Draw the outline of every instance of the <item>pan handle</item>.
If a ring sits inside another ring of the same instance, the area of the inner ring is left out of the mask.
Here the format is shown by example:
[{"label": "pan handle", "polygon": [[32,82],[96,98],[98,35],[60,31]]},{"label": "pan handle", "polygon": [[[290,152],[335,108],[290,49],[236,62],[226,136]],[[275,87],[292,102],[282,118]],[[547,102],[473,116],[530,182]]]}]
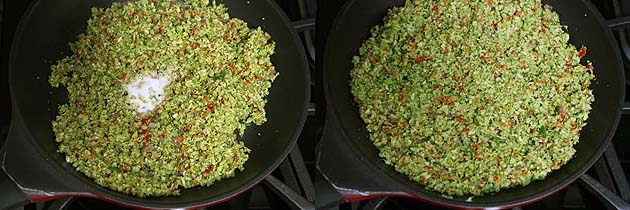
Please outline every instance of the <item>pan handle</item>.
[{"label": "pan handle", "polygon": [[[4,164],[2,164],[2,171],[0,171],[0,189],[2,189],[2,193],[0,195],[0,210],[6,210],[15,209],[26,204],[30,203],[30,201],[24,192],[20,188],[11,178],[4,169]],[[4,163],[4,159],[6,152],[3,147],[0,153],[2,156],[2,163]]]}]

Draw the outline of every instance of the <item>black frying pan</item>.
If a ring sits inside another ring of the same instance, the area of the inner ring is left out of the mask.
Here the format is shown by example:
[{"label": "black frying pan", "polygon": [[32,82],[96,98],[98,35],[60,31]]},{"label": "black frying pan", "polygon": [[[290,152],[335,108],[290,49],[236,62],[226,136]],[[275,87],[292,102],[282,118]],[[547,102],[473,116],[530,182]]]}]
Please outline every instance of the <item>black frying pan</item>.
[{"label": "black frying pan", "polygon": [[49,67],[57,60],[71,53],[67,43],[75,40],[76,36],[85,30],[91,7],[108,7],[112,2],[121,0],[42,0],[34,2],[24,16],[19,26],[13,43],[9,66],[9,80],[13,106],[11,130],[7,141],[0,154],[2,168],[11,179],[1,172],[0,187],[3,191],[20,186],[14,192],[0,195],[0,209],[7,208],[11,204],[18,204],[19,199],[27,198],[31,201],[41,201],[66,196],[82,196],[95,197],[133,207],[156,208],[190,208],[211,205],[228,199],[248,189],[260,181],[274,169],[286,156],[295,144],[305,120],[310,91],[309,75],[304,51],[294,30],[290,27],[288,18],[272,0],[220,0],[216,2],[226,5],[231,16],[247,21],[249,27],[261,27],[271,35],[276,44],[276,51],[271,60],[280,74],[272,85],[266,107],[268,121],[261,126],[250,126],[241,139],[251,151],[249,159],[244,166],[245,170],[237,173],[235,177],[221,180],[208,187],[197,187],[180,191],[182,196],[140,198],[116,192],[100,186],[65,162],[64,156],[56,151],[57,147],[51,127],[51,121],[56,116],[58,105],[67,102],[67,93],[64,88],[51,88],[47,81],[50,71]]},{"label": "black frying pan", "polygon": [[346,201],[358,200],[381,196],[400,196],[411,197],[444,206],[466,208],[485,208],[498,207],[505,208],[535,201],[555,192],[571,183],[588,169],[599,157],[610,141],[619,121],[624,94],[624,77],[620,55],[614,38],[610,31],[603,23],[603,18],[587,0],[564,1],[560,0],[545,0],[560,16],[562,24],[567,25],[571,43],[578,47],[584,45],[588,47],[588,52],[584,60],[593,61],[595,80],[591,85],[595,98],[587,124],[582,130],[580,141],[575,147],[577,153],[569,162],[558,170],[551,173],[546,179],[534,182],[524,187],[518,187],[479,197],[475,197],[472,202],[466,202],[466,197],[444,198],[439,193],[428,190],[398,173],[378,156],[378,150],[371,142],[350,91],[349,82],[349,71],[352,67],[351,57],[358,54],[361,41],[369,37],[369,29],[381,23],[389,8],[402,5],[405,1],[377,0],[350,0],[338,16],[329,34],[323,57],[324,80],[330,115],[327,132],[332,133],[323,139],[317,167]]}]

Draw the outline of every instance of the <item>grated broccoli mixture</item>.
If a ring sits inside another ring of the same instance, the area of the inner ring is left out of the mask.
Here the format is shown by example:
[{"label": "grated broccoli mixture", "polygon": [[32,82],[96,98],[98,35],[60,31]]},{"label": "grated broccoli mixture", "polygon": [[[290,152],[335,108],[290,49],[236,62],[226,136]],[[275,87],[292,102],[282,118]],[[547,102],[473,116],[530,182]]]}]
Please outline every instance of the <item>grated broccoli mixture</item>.
[{"label": "grated broccoli mixture", "polygon": [[[270,36],[259,28],[251,29],[242,20],[230,18],[224,6],[202,0],[190,0],[184,3],[167,0],[139,0],[134,2],[114,3],[108,8],[93,8],[86,31],[70,44],[73,54],[60,60],[51,67],[52,72],[48,82],[54,87],[65,86],[69,93],[69,103],[60,105],[58,117],[51,123],[61,152],[65,154],[67,162],[99,184],[117,191],[141,197],[154,196],[179,195],[179,189],[211,185],[218,180],[234,176],[237,171],[242,170],[250,152],[238,138],[251,123],[260,125],[266,121],[264,108],[268,91],[277,74],[270,60],[275,48]],[[129,94],[130,84],[140,84],[144,81],[161,81],[163,92],[152,90],[151,99]],[[137,104],[147,100],[155,104],[144,104],[153,109],[147,112]]]},{"label": "grated broccoli mixture", "polygon": [[560,23],[558,15],[538,0],[505,1],[501,0],[408,0],[403,7],[393,8],[386,17],[383,25],[375,26],[353,60],[354,67],[351,71],[351,89],[373,143],[380,151],[380,157],[399,172],[430,189],[450,196],[481,195],[543,179],[549,173],[565,164],[575,153],[573,146],[578,142],[581,128],[585,125],[594,96],[588,87],[593,78],[591,62],[579,63],[586,53],[587,47],[577,48],[568,43],[569,36]]}]

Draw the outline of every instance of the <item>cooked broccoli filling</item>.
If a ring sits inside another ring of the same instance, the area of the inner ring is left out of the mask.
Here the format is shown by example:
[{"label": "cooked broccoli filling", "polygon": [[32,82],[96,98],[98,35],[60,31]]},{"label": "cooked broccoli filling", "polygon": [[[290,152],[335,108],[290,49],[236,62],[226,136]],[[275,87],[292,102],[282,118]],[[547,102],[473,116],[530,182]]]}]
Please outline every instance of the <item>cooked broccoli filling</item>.
[{"label": "cooked broccoli filling", "polygon": [[[239,170],[243,170],[249,151],[238,138],[249,124],[261,124],[265,122],[265,98],[277,74],[270,60],[275,48],[270,36],[259,28],[251,29],[242,20],[230,18],[225,7],[202,0],[190,0],[183,4],[168,0],[139,0],[134,2],[114,3],[107,9],[93,8],[86,31],[70,44],[73,54],[62,59],[52,66],[49,81],[53,87],[65,86],[69,93],[69,102],[59,106],[59,114],[52,124],[60,152],[65,153],[67,162],[99,184],[117,191],[141,197],[151,196],[178,195],[180,189],[198,186],[208,186],[221,179],[231,177]],[[147,81],[159,81],[159,86],[147,89],[148,94],[136,94]]]},{"label": "cooked broccoli filling", "polygon": [[529,183],[541,179],[567,162],[575,152],[573,147],[579,140],[581,128],[585,125],[594,97],[588,87],[593,77],[593,67],[589,62],[579,63],[586,52],[586,46],[579,49],[568,43],[569,36],[560,23],[558,15],[538,0],[505,1],[501,0],[447,0],[432,1],[408,0],[404,6],[391,9],[386,17],[383,25],[375,26],[353,60],[354,67],[351,71],[351,89],[373,143],[380,151],[380,157],[399,172],[435,191],[451,196],[479,195]]}]

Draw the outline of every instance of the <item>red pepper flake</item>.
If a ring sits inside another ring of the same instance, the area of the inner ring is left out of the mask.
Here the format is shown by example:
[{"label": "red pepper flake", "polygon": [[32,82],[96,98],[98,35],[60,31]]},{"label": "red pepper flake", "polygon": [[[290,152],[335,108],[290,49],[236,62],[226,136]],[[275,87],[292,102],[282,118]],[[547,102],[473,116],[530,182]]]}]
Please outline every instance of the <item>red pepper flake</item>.
[{"label": "red pepper flake", "polygon": [[197,42],[193,42],[189,45],[191,46],[194,47],[198,47],[201,45]]},{"label": "red pepper flake", "polygon": [[215,107],[215,103],[213,102],[211,102],[211,103],[207,105],[207,109],[211,112],[213,111]]},{"label": "red pepper flake", "polygon": [[155,4],[153,5],[157,4],[157,0],[151,0],[152,4]]},{"label": "red pepper flake", "polygon": [[194,36],[197,32],[197,30],[196,29],[192,29],[191,31],[191,35]]},{"label": "red pepper flake", "polygon": [[214,165],[211,165],[207,167],[203,172],[204,174],[208,174],[213,171],[214,167]]},{"label": "red pepper flake", "polygon": [[544,33],[548,32],[547,31],[546,27],[543,26],[540,31],[540,32]]},{"label": "red pepper flake", "polygon": [[146,147],[152,136],[152,134],[151,133],[147,133],[145,134],[143,140],[144,138],[143,147]]},{"label": "red pepper flake", "polygon": [[462,122],[464,119],[464,117],[460,115],[456,115],[458,116],[455,116],[455,120],[459,122]]},{"label": "red pepper flake", "polygon": [[205,100],[209,100],[209,95],[207,94],[205,94],[204,97]]},{"label": "red pepper flake", "polygon": [[407,100],[408,96],[403,94],[402,96],[401,94],[398,98],[398,101],[401,102],[405,102]]},{"label": "red pepper flake", "polygon": [[477,144],[473,144],[472,146],[474,151],[477,151],[479,149],[479,145]]},{"label": "red pepper flake", "polygon": [[106,19],[101,22],[103,26],[107,26],[106,27],[110,25],[110,24],[109,20]]},{"label": "red pepper flake", "polygon": [[415,61],[417,64],[421,64],[428,60],[428,57],[424,56],[418,56],[415,60]]},{"label": "red pepper flake", "polygon": [[147,133],[147,130],[145,129],[141,129],[138,133],[142,135],[143,134]]},{"label": "red pepper flake", "polygon": [[581,58],[585,56],[587,51],[587,48],[585,47],[581,47],[577,55],[580,59]]},{"label": "red pepper flake", "polygon": [[122,72],[121,75],[121,80],[125,80],[127,75],[127,73],[126,72]]},{"label": "red pepper flake", "polygon": [[181,136],[177,136],[172,139],[176,142],[181,142],[185,139]]},{"label": "red pepper flake", "polygon": [[486,3],[490,6],[493,4],[493,0],[486,0]]},{"label": "red pepper flake", "polygon": [[392,130],[388,127],[384,127],[382,128],[384,133],[389,134],[391,131]]},{"label": "red pepper flake", "polygon": [[75,105],[79,107],[83,107],[83,105],[82,101],[78,100],[76,100],[75,103]]},{"label": "red pepper flake", "polygon": [[149,117],[146,117],[142,119],[141,119],[140,123],[141,121],[141,125],[147,125],[147,122],[151,120],[152,118],[152,116],[147,116]]},{"label": "red pepper flake", "polygon": [[523,13],[519,10],[515,12],[514,15],[520,17],[522,14]]},{"label": "red pepper flake", "polygon": [[593,70],[593,68],[592,64],[589,63],[585,66],[587,70]]},{"label": "red pepper flake", "polygon": [[481,160],[482,158],[482,156],[480,154],[476,154],[475,156],[475,160]]},{"label": "red pepper flake", "polygon": [[438,100],[441,104],[452,105],[454,102],[454,98],[451,96],[445,96],[438,98]]},{"label": "red pepper flake", "polygon": [[464,91],[464,89],[462,85],[458,85],[457,90],[459,93],[463,93]]},{"label": "red pepper flake", "polygon": [[438,12],[439,14],[439,8],[437,4],[433,4],[432,9],[433,12],[437,14]]},{"label": "red pepper flake", "polygon": [[566,66],[569,68],[573,68],[573,64],[571,62],[567,62]]},{"label": "red pepper flake", "polygon": [[251,65],[252,64],[248,61],[246,61],[245,64],[246,68],[249,69]]}]

